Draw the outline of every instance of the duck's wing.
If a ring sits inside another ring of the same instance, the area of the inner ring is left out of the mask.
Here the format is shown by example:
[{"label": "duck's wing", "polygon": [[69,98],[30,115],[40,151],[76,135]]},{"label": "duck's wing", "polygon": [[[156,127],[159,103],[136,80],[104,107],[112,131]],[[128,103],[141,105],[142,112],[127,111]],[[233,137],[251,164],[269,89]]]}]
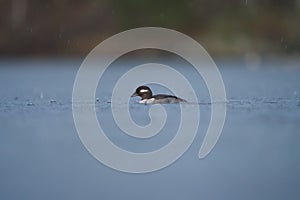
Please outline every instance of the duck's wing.
[{"label": "duck's wing", "polygon": [[174,103],[183,102],[187,102],[187,101],[183,99],[172,95],[158,94],[159,95],[154,95],[153,98],[155,98],[157,100],[165,100],[164,104],[165,103]]}]

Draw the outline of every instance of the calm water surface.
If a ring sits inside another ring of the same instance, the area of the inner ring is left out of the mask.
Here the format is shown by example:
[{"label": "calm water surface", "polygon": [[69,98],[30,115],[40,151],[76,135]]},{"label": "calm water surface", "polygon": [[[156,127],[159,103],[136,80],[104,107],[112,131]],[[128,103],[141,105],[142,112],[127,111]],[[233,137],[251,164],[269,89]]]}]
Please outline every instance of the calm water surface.
[{"label": "calm water surface", "polygon": [[[228,98],[226,123],[219,141],[209,156],[202,160],[196,159],[209,121],[210,111],[209,97],[203,81],[188,67],[175,66],[192,82],[200,102],[201,114],[200,128],[194,142],[188,151],[172,165],[157,172],[137,175],[118,172],[103,165],[96,160],[86,151],[77,134],[72,117],[71,101],[73,82],[81,61],[75,60],[28,60],[20,61],[4,60],[0,61],[0,199],[150,199],[295,199],[300,199],[300,83],[300,62],[282,59],[277,61],[267,60],[262,62],[262,66],[258,68],[249,68],[242,61],[230,60],[218,60],[217,64],[223,77]],[[98,87],[96,109],[100,123],[103,122],[105,129],[113,133],[107,136],[115,143],[125,149],[139,152],[153,150],[164,145],[173,137],[180,119],[178,118],[180,111],[176,105],[167,105],[168,119],[165,127],[159,137],[146,141],[135,140],[120,133],[112,119],[110,105],[111,90],[118,77],[127,70],[125,63],[121,68],[117,62],[115,67],[111,67]],[[140,125],[149,123],[148,106],[137,104],[133,98],[130,102],[130,111],[133,119]],[[156,92],[166,92],[163,87],[153,86]]]}]

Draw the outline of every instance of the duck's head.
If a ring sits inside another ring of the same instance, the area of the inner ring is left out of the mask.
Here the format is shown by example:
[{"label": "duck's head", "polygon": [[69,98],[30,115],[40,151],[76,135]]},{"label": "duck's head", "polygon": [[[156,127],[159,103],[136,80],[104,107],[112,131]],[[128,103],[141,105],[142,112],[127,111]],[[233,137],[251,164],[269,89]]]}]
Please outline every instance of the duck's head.
[{"label": "duck's head", "polygon": [[143,99],[141,100],[146,99],[150,99],[152,96],[152,92],[150,88],[146,86],[139,86],[136,90],[131,96],[132,97],[139,96]]}]

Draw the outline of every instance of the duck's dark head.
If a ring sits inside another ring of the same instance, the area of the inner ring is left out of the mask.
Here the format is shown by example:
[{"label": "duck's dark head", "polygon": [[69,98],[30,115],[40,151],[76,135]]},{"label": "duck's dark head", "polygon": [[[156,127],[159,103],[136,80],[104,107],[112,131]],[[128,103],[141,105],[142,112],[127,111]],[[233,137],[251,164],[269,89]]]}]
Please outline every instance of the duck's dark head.
[{"label": "duck's dark head", "polygon": [[146,99],[150,99],[152,96],[152,92],[150,88],[146,86],[139,86],[136,90],[131,96],[132,97],[137,96],[139,96],[143,99],[141,100]]}]

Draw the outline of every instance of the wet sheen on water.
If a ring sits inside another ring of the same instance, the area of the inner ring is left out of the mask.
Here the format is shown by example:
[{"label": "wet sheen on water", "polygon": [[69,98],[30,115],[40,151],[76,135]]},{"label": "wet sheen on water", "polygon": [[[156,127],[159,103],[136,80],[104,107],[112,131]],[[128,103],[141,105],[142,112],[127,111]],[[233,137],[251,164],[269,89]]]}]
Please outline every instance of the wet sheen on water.
[{"label": "wet sheen on water", "polygon": [[[174,66],[189,78],[198,96],[201,114],[200,126],[196,139],[189,150],[174,164],[162,170],[149,174],[135,175],[118,172],[106,167],[97,161],[85,150],[78,137],[72,117],[72,87],[80,61],[73,60],[7,61],[0,61],[0,169],[0,199],[81,199],[85,198],[96,199],[108,196],[117,200],[128,194],[135,193],[134,199],[243,199],[299,199],[300,169],[300,123],[300,67],[298,63],[288,62],[277,62],[263,61],[261,68],[253,69],[245,67],[244,62],[230,61],[216,61],[223,77],[227,94],[227,116],[224,129],[219,141],[209,156],[202,160],[196,158],[210,119],[211,102],[203,80],[188,67]],[[104,128],[111,134],[107,135],[113,142],[122,148],[135,152],[151,151],[163,146],[173,138],[180,120],[180,109],[177,104],[164,105],[168,115],[166,124],[161,133],[147,140],[133,138],[121,132],[112,120],[111,109],[111,90],[115,81],[126,69],[119,66],[115,66],[108,70],[106,76],[101,80],[96,94],[95,105],[99,122],[104,124]],[[137,104],[138,98],[134,98],[129,101],[130,114],[134,121],[141,126],[149,124],[149,109],[151,105]],[[171,93],[165,88],[153,85],[153,90],[157,93]],[[126,102],[120,100],[118,107],[126,106]],[[285,63],[282,67],[279,63]]]}]

